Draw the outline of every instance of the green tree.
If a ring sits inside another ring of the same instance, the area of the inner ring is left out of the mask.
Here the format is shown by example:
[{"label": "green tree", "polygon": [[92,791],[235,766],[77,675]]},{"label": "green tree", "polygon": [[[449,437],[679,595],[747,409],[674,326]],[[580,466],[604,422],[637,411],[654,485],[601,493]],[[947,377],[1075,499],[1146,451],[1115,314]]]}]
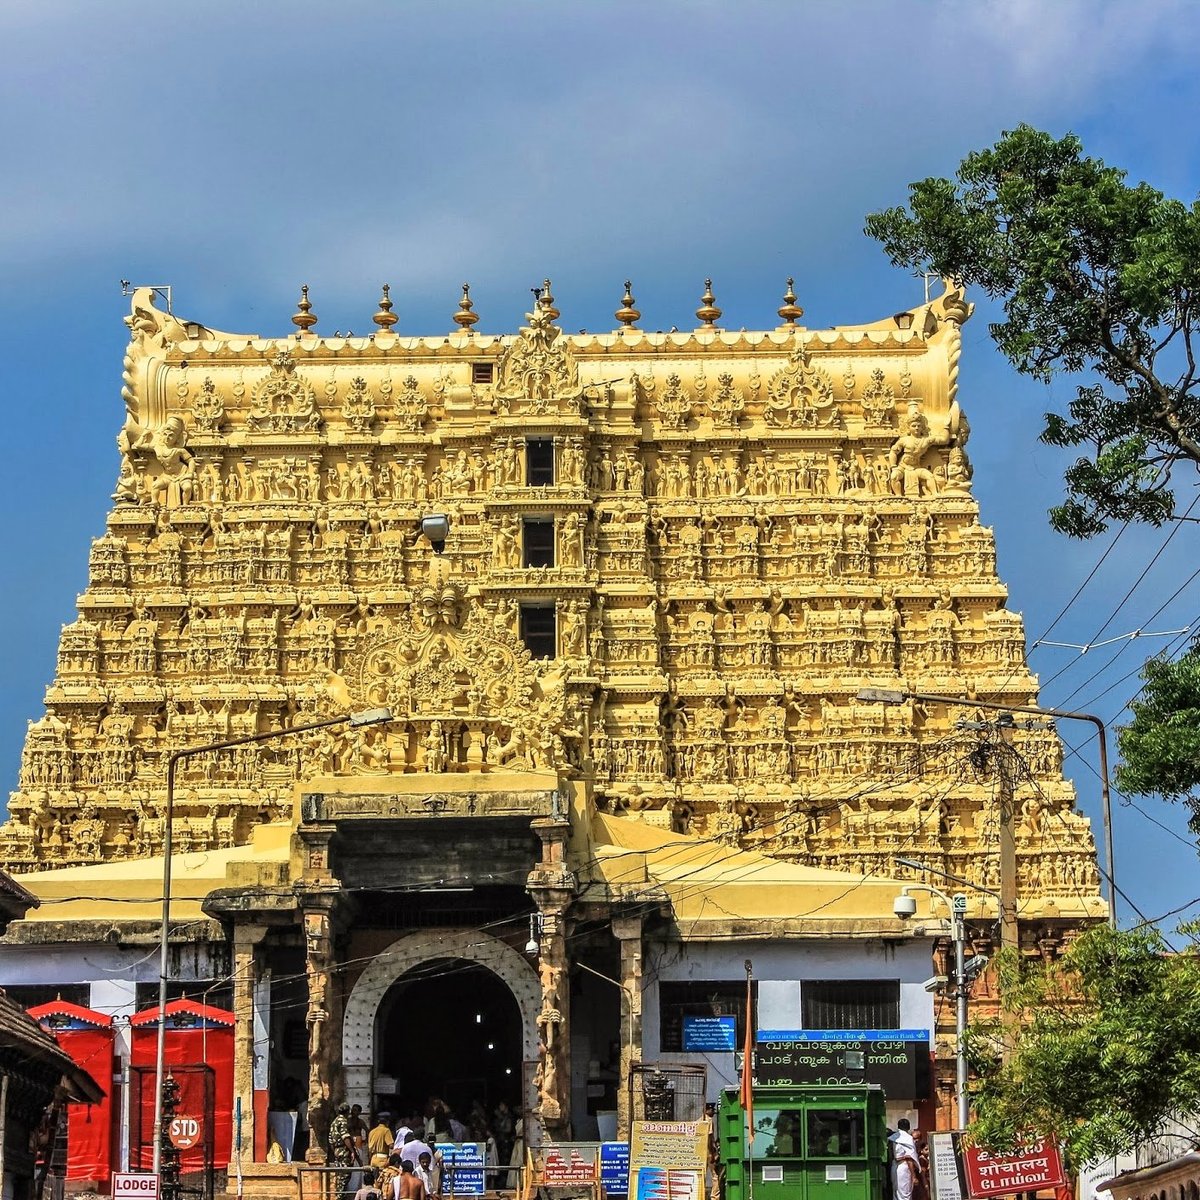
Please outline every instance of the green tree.
[{"label": "green tree", "polygon": [[1122,760],[1115,773],[1118,787],[1127,793],[1163,796],[1171,800],[1184,802],[1191,809],[1190,828],[1200,836],[1200,644],[1195,643],[1175,662],[1157,658],[1147,661],[1142,672],[1144,685],[1139,697],[1131,703],[1132,721],[1118,732]]},{"label": "green tree", "polygon": [[[972,1136],[983,1145],[1006,1150],[1032,1131],[1056,1137],[1075,1165],[1114,1154],[1154,1136],[1168,1117],[1200,1111],[1200,959],[1194,954],[1172,954],[1156,930],[1116,931],[1103,924],[1084,933],[1053,963],[1023,968],[1013,959],[1000,961],[1003,1005],[1015,1018],[1006,1025],[971,1028],[969,1050],[978,1080]],[[1020,1030],[1006,1059],[998,1052],[1007,1032]]]},{"label": "green tree", "polygon": [[1110,521],[1133,519],[1159,525],[1175,515],[1172,475],[1179,467],[1200,468],[1200,398],[1193,342],[1200,306],[1200,209],[1169,198],[1144,182],[1131,187],[1124,172],[1086,155],[1073,135],[1059,139],[1022,124],[989,149],[970,154],[961,163],[955,179],[929,178],[910,185],[909,205],[869,215],[865,225],[896,265],[941,274],[1002,300],[1005,319],[990,326],[993,340],[1018,371],[1044,380],[1061,373],[1085,375],[1066,413],[1046,413],[1043,442],[1087,450],[1065,472],[1066,499],[1049,514],[1053,527],[1072,536],[1089,537],[1106,529]]}]

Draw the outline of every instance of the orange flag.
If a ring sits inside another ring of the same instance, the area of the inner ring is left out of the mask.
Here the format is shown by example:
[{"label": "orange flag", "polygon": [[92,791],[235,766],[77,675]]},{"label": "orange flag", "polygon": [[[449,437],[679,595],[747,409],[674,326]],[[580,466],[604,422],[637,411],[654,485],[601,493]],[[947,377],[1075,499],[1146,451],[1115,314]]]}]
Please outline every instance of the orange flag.
[{"label": "orange flag", "polygon": [[740,1092],[740,1103],[746,1113],[749,1137],[753,1138],[753,1084],[752,1077],[753,1069],[754,1027],[752,993],[752,979],[749,962],[747,962],[746,1008],[745,1015],[745,1031]]}]

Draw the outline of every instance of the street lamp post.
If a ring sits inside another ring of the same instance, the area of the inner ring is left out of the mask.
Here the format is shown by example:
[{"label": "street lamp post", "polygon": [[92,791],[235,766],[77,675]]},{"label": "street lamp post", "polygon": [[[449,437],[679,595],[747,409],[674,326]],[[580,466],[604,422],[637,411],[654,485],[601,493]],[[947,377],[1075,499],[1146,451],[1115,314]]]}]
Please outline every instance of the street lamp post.
[{"label": "street lamp post", "polygon": [[299,725],[252,734],[184,748],[172,752],[167,761],[166,784],[166,805],[163,836],[163,898],[159,945],[159,1005],[157,1026],[152,1171],[156,1176],[161,1168],[162,1108],[165,1073],[165,1042],[168,981],[168,957],[172,876],[172,832],[175,780],[178,763],[184,759],[202,754],[275,739],[343,724],[359,727],[385,723],[394,719],[388,708],[377,708],[359,712],[349,713]]},{"label": "street lamp post", "polygon": [[863,688],[857,694],[858,700],[888,704],[901,704],[907,699],[925,702],[953,704],[1005,712],[1083,721],[1093,724],[1098,735],[1101,783],[1101,794],[1106,862],[1107,888],[1110,926],[1116,929],[1116,888],[1106,724],[1095,714],[1041,707],[1010,705],[997,702],[895,689]]},{"label": "street lamp post", "polygon": [[966,1129],[969,1121],[968,1074],[965,1041],[968,1011],[968,984],[965,968],[965,916],[968,900],[964,893],[957,893],[952,897],[942,890],[930,884],[912,884],[903,886],[893,906],[896,915],[905,919],[915,914],[915,903],[909,894],[914,890],[923,890],[935,895],[945,903],[950,913],[951,932],[955,957],[956,1033],[956,1092],[958,1123],[959,1129]]}]

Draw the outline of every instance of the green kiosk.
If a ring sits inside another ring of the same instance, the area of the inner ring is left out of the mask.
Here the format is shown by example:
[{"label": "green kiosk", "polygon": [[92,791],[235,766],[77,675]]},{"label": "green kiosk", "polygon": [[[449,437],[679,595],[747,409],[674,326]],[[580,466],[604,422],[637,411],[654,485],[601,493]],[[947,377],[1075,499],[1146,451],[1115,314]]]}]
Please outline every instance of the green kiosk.
[{"label": "green kiosk", "polygon": [[880,1085],[855,1084],[830,1086],[806,1085],[756,1085],[753,1090],[753,1138],[747,1146],[746,1116],[736,1088],[724,1089],[719,1107],[717,1132],[725,1200],[882,1200],[888,1168],[884,1095]]}]

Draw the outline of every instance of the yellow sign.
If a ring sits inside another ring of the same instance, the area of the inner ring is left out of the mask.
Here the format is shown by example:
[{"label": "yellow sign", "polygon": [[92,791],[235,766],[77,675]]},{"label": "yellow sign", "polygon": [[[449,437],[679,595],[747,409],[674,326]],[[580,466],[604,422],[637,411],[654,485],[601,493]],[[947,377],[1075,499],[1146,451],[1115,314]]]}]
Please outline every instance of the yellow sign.
[{"label": "yellow sign", "polygon": [[702,1200],[711,1129],[711,1123],[707,1118],[696,1121],[637,1121],[633,1123],[630,1154],[630,1184],[631,1200]]}]

